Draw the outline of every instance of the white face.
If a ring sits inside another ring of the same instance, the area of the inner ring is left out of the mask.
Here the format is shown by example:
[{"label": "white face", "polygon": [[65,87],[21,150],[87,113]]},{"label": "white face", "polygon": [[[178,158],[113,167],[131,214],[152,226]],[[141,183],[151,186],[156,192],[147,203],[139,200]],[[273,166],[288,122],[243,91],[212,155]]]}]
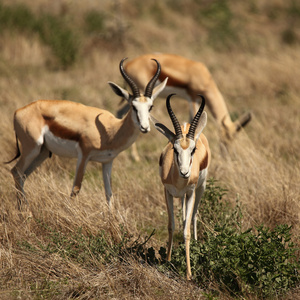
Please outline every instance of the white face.
[{"label": "white face", "polygon": [[195,141],[190,139],[183,138],[175,141],[173,147],[174,145],[174,151],[175,159],[177,163],[179,170],[179,175],[184,178],[189,178],[191,174],[191,173],[193,158],[196,148]]},{"label": "white face", "polygon": [[142,133],[146,133],[150,131],[150,121],[149,116],[150,118],[150,112],[153,106],[153,100],[149,98],[143,97],[142,96],[142,101],[134,100],[132,102],[133,111],[134,119],[135,124],[137,125]]},{"label": "white face", "polygon": [[150,122],[149,124],[150,116],[150,112],[153,106],[153,102],[164,88],[167,82],[167,77],[163,82],[156,86],[153,90],[151,98],[146,97],[142,95],[138,98],[132,99],[133,97],[128,91],[122,88],[116,84],[112,82],[108,82],[115,94],[127,100],[131,105],[133,109],[132,114],[133,120],[137,127],[138,126],[141,132],[146,133],[150,131]]}]

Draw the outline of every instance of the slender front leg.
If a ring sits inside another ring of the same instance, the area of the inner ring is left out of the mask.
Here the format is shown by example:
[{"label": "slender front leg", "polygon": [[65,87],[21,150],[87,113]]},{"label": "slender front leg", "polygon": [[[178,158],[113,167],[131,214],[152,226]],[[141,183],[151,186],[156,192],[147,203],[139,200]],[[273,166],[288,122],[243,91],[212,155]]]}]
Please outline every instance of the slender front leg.
[{"label": "slender front leg", "polygon": [[194,191],[187,193],[187,197],[186,200],[187,204],[187,209],[186,220],[184,230],[184,235],[186,254],[187,274],[187,280],[191,280],[192,276],[191,272],[190,259],[190,240],[191,236],[190,232],[191,222],[194,206],[195,200],[195,195]]},{"label": "slender front leg", "polygon": [[183,228],[185,227],[186,215],[186,203],[185,194],[182,198],[181,196],[182,211],[182,216]]},{"label": "slender front leg", "polygon": [[137,162],[140,162],[140,158],[137,147],[136,143],[133,143],[131,147],[131,155],[133,160]]},{"label": "slender front leg", "polygon": [[169,261],[171,260],[171,256],[173,241],[173,235],[175,228],[174,216],[173,207],[173,196],[165,189],[165,196],[168,214],[168,227],[169,239],[168,243],[167,260]]},{"label": "slender front leg", "polygon": [[78,195],[79,191],[80,191],[83,178],[85,171],[86,166],[88,161],[87,158],[83,157],[84,156],[79,156],[77,163],[76,171],[74,181],[72,190],[71,195],[72,198]]},{"label": "slender front leg", "polygon": [[106,199],[109,207],[111,207],[111,199],[112,195],[111,182],[111,181],[112,161],[108,163],[103,163],[102,166],[103,179],[104,183],[105,193]]}]

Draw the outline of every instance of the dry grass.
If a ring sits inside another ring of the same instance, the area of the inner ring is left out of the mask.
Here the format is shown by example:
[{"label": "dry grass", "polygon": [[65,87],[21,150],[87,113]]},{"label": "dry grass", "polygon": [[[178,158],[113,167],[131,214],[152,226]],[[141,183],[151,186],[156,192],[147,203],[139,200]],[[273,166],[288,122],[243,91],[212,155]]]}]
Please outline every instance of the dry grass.
[{"label": "dry grass", "polygon": [[[233,7],[243,17],[248,35],[239,47],[234,47],[229,51],[218,51],[204,44],[207,33],[198,22],[186,15],[181,18],[176,10],[170,10],[164,2],[153,1],[154,12],[150,4],[143,8],[136,2],[134,8],[130,9],[131,1],[123,0],[119,12],[126,30],[124,34],[125,44],[120,45],[115,41],[99,40],[88,35],[82,40],[80,60],[73,67],[65,71],[48,69],[48,62],[52,55],[47,47],[41,44],[38,38],[29,34],[2,32],[0,38],[0,107],[1,111],[0,128],[1,135],[0,156],[2,161],[9,160],[15,152],[12,118],[15,109],[38,99],[59,99],[66,98],[94,106],[104,107],[113,112],[117,111],[119,100],[113,94],[107,84],[108,80],[123,84],[118,69],[118,63],[123,56],[133,57],[146,52],[156,51],[177,53],[207,63],[233,115],[252,110],[253,120],[227,151],[220,147],[216,126],[211,115],[205,133],[210,142],[212,150],[212,161],[210,174],[228,189],[228,197],[234,201],[238,195],[243,206],[245,227],[261,224],[272,227],[284,223],[293,225],[293,235],[296,243],[300,233],[300,184],[299,130],[300,126],[300,70],[296,63],[300,60],[299,42],[291,47],[282,43],[277,33],[286,25],[280,18],[272,22],[263,13],[270,11],[269,1],[253,1],[259,13],[253,15],[246,4]],[[131,162],[129,151],[125,151],[115,160],[113,171],[114,213],[110,214],[105,203],[100,165],[89,163],[80,196],[72,202],[69,198],[76,161],[54,157],[38,169],[26,182],[25,186],[33,217],[29,219],[18,214],[12,177],[9,173],[11,166],[3,165],[0,169],[0,299],[7,299],[108,299],[198,299],[203,297],[198,287],[183,280],[161,273],[154,268],[141,264],[130,257],[122,263],[99,264],[93,269],[85,268],[55,253],[46,255],[25,251],[19,244],[25,241],[37,247],[44,242],[46,231],[38,224],[42,222],[64,233],[73,234],[80,228],[92,233],[104,230],[112,243],[120,241],[122,234],[121,225],[135,238],[148,235],[155,228],[158,233],[149,241],[156,249],[167,244],[167,218],[161,184],[158,175],[158,157],[166,142],[161,135],[153,131],[146,137],[142,136],[137,142],[143,159],[140,163]],[[103,2],[103,6],[95,2],[65,1],[60,5],[47,1],[31,1],[21,0],[15,2],[29,4],[36,13],[47,10],[57,14],[76,15],[82,23],[82,14],[92,8],[104,11],[113,19],[119,19],[120,15],[113,14],[113,7],[110,1]],[[167,123],[163,99],[157,99],[153,112],[154,116]],[[179,102],[178,112],[187,110],[186,102]],[[287,8],[278,0],[276,5],[282,9]],[[158,11],[164,19],[160,24]],[[2,1],[10,6],[12,1]],[[179,19],[183,26],[176,25]],[[112,21],[109,28],[115,29]],[[149,12],[156,13],[155,18]],[[222,299],[229,297],[223,294]]]}]

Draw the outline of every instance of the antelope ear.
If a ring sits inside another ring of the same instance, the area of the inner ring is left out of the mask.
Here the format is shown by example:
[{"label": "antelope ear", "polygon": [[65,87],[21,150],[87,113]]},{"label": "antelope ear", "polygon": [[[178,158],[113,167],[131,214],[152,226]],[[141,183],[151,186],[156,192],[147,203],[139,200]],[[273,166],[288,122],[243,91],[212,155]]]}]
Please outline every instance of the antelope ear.
[{"label": "antelope ear", "polygon": [[170,141],[174,141],[175,137],[175,134],[171,131],[164,125],[157,120],[151,115],[150,114],[150,119],[151,121],[154,125],[157,130],[161,133]]},{"label": "antelope ear", "polygon": [[201,134],[207,123],[207,114],[204,110],[203,112],[198,123],[195,133],[196,140],[198,140]]},{"label": "antelope ear", "polygon": [[116,84],[112,82],[109,81],[108,83],[116,95],[117,95],[125,99],[129,102],[131,97],[130,96],[129,92],[126,90],[122,88]]},{"label": "antelope ear", "polygon": [[153,100],[157,98],[160,93],[162,92],[165,87],[168,80],[168,76],[166,79],[153,89],[152,98]]}]

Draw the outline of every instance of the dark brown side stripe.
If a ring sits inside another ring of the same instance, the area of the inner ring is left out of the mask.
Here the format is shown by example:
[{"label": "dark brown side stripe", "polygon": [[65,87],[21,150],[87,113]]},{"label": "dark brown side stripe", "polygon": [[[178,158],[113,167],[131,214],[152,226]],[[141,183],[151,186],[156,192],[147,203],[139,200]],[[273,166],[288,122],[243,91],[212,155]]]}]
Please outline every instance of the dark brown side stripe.
[{"label": "dark brown side stripe", "polygon": [[69,140],[78,141],[80,140],[80,134],[61,125],[54,121],[54,119],[46,117],[44,117],[45,121],[53,135],[54,135],[60,138]]}]

